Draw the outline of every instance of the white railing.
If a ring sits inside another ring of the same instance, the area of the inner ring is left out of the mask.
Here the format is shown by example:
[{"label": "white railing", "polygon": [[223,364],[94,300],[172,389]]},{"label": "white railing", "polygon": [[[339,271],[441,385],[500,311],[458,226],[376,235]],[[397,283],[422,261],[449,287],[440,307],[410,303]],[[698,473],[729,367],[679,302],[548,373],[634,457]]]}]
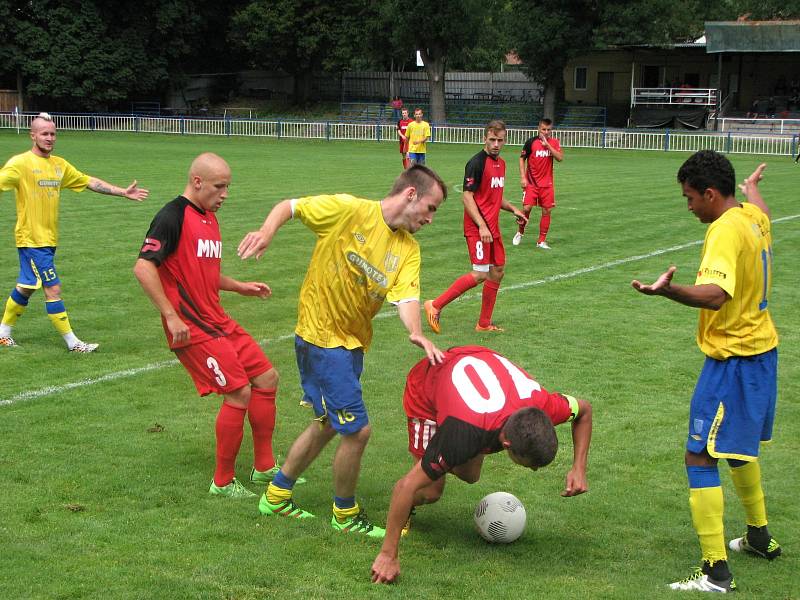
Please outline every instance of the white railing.
[{"label": "white railing", "polygon": [[[756,118],[725,118],[716,119],[719,131],[724,132],[730,131],[735,132],[763,134],[761,133],[774,134],[795,134],[800,133],[800,119]],[[713,118],[710,123],[714,122]]]},{"label": "white railing", "polygon": [[719,94],[717,89],[703,88],[678,88],[632,88],[631,101],[631,106],[676,105],[685,105],[706,106],[717,107]]},{"label": "white railing", "polygon": [[[311,122],[287,119],[270,120],[219,118],[202,118],[108,115],[81,115],[59,114],[53,116],[58,128],[65,130],[88,131],[111,131],[192,135],[236,136],[336,140],[397,141],[394,125],[334,122]],[[749,154],[797,155],[800,138],[800,120],[793,120],[798,127],[791,133],[788,126],[782,129],[783,133],[764,130],[753,132],[727,130],[722,132],[692,131],[664,131],[613,129],[557,129],[557,135],[563,147],[603,148],[608,149],[691,152],[703,149],[713,149],[721,152]],[[483,126],[434,126],[432,138],[434,143],[481,144],[483,140]],[[0,129],[27,130],[34,115],[0,112]],[[509,145],[521,145],[536,133],[536,129],[522,128],[508,128],[508,141]],[[719,119],[722,123],[731,119]]]}]

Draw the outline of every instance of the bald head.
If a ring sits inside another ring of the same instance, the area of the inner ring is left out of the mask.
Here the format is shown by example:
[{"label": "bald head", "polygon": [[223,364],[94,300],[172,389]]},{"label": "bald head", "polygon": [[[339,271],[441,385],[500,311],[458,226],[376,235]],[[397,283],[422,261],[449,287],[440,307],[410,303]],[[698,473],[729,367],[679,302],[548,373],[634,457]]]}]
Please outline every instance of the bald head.
[{"label": "bald head", "polygon": [[194,177],[207,178],[213,175],[226,172],[230,175],[230,168],[226,161],[218,155],[210,152],[206,152],[201,154],[195,158],[191,164],[188,175],[190,184]]},{"label": "bald head", "polygon": [[216,154],[208,152],[201,154],[195,158],[190,167],[188,177],[188,181],[183,195],[194,204],[204,210],[215,212],[219,209],[226,198],[231,181],[231,170],[226,161]]}]

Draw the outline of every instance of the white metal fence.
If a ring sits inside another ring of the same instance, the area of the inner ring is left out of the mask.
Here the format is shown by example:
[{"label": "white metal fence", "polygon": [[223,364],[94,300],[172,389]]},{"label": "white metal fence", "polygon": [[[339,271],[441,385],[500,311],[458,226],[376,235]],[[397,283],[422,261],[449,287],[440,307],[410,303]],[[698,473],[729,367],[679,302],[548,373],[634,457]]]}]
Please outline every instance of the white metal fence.
[{"label": "white metal fence", "polygon": [[[59,129],[81,131],[107,131],[185,135],[249,136],[304,139],[396,141],[395,125],[334,122],[314,122],[288,119],[266,120],[259,119],[154,117],[148,116],[59,114],[52,117]],[[556,131],[562,146],[573,147],[663,151],[695,151],[706,148],[728,153],[783,155],[793,156],[797,154],[800,134],[725,132],[700,132],[603,129],[564,129]],[[483,126],[434,126],[433,143],[482,144]],[[0,129],[27,130],[34,115],[0,112]],[[534,129],[508,128],[508,144],[520,145],[536,133]]]}]

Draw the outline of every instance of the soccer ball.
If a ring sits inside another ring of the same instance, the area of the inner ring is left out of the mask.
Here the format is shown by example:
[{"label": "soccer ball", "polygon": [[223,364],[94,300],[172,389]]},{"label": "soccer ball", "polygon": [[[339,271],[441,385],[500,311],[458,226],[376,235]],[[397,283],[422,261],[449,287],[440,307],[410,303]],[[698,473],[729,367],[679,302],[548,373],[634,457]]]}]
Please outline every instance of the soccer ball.
[{"label": "soccer ball", "polygon": [[479,534],[487,541],[493,543],[511,543],[520,537],[524,529],[526,521],[526,511],[520,500],[510,493],[502,492],[496,492],[486,496],[479,502],[474,511],[474,521]]}]

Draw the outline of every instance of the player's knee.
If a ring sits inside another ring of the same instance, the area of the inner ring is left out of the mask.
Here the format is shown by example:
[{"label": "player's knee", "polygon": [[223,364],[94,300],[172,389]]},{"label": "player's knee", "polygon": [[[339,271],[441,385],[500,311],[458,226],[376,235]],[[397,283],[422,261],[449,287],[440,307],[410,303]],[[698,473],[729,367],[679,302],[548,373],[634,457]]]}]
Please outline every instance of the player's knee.
[{"label": "player's knee", "polygon": [[43,290],[45,295],[48,300],[57,300],[61,299],[61,287],[59,283],[55,285],[43,288]]},{"label": "player's knee", "polygon": [[419,490],[417,500],[419,500],[421,504],[431,504],[436,502],[442,497],[443,493],[443,488],[430,486],[432,487],[422,488],[424,489]]},{"label": "player's knee", "polygon": [[274,367],[252,379],[251,382],[254,387],[265,389],[274,389],[278,387],[279,379],[279,372]]},{"label": "player's knee", "polygon": [[481,283],[485,281],[486,280],[488,276],[488,272],[487,271],[483,271],[473,270],[472,275],[476,281],[477,283]]},{"label": "player's knee", "polygon": [[224,395],[224,402],[242,408],[246,408],[248,407],[251,395],[251,385],[247,385]]},{"label": "player's knee", "polygon": [[713,466],[717,464],[717,459],[710,456],[706,450],[700,453],[697,453],[687,450],[685,454],[685,466]]},{"label": "player's knee", "polygon": [[30,298],[36,290],[34,289],[28,288],[24,288],[19,286],[15,286],[18,293],[27,298]]},{"label": "player's knee", "polygon": [[493,281],[499,282],[503,279],[504,275],[504,266],[493,266],[490,270],[488,274],[488,278]]}]

